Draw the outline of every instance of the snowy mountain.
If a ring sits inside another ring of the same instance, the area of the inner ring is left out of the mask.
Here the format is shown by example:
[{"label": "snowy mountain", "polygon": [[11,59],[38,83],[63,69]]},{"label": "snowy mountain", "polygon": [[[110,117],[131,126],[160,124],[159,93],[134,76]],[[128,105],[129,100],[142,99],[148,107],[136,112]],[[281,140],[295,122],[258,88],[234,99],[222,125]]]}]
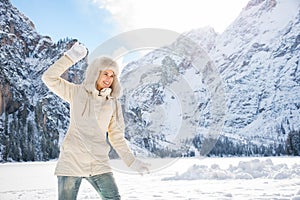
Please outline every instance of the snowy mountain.
[{"label": "snowy mountain", "polygon": [[294,131],[299,132],[300,112],[299,113],[300,93],[299,52],[300,48],[299,44],[300,32],[300,2],[295,0],[285,1],[265,0],[267,1],[250,1],[238,17],[217,40],[216,47],[210,52],[218,66],[223,77],[226,88],[228,109],[226,123],[224,129],[224,134],[235,135],[240,135],[253,142],[266,143],[276,146],[283,142],[288,135]]},{"label": "snowy mountain", "polygon": [[[202,47],[214,62],[222,79],[222,85],[225,89],[226,103],[225,114],[225,122],[221,136],[210,154],[220,155],[224,154],[243,155],[255,154],[274,155],[286,154],[288,149],[295,148],[299,156],[300,98],[299,46],[300,32],[300,2],[295,0],[286,1],[280,0],[251,0],[232,24],[221,35],[217,35],[212,28],[206,27],[183,34]],[[151,151],[157,151],[161,149],[171,148],[167,155],[172,155],[172,149],[168,137],[176,132],[182,135],[178,130],[178,126],[183,120],[175,115],[184,112],[180,107],[182,102],[173,103],[178,99],[170,94],[170,85],[176,83],[176,77],[181,76],[188,82],[197,97],[192,103],[198,104],[189,108],[198,108],[198,110],[190,114],[189,126],[195,126],[193,138],[188,130],[182,134],[187,135],[185,141],[181,141],[183,146],[188,141],[187,148],[193,144],[199,151],[204,144],[205,134],[212,123],[209,123],[211,112],[211,100],[209,91],[203,83],[203,76],[197,75],[192,66],[191,60],[194,52],[190,46],[180,47],[181,40],[180,38],[170,46],[179,47],[190,54],[190,57],[171,56],[162,49],[151,52],[143,58],[128,65],[123,72],[124,88],[131,88],[125,96],[129,96],[135,101],[125,100],[126,105],[129,110],[127,124],[129,134],[142,136],[143,141],[135,140],[138,144],[143,145]],[[143,81],[134,91],[132,87],[133,82],[128,80],[140,81],[139,73],[143,73]],[[159,70],[153,71],[144,67],[149,65],[160,66]],[[174,105],[170,112],[170,105]],[[160,121],[159,125],[154,121]],[[161,131],[156,130],[157,126]],[[189,89],[185,88],[182,92]]]},{"label": "snowy mountain", "polygon": [[[300,2],[295,0],[251,0],[232,24],[220,36],[210,27],[193,30],[182,35],[172,45],[150,52],[139,60],[129,63],[124,69],[120,78],[124,89],[124,94],[122,98],[126,127],[126,136],[136,154],[156,156],[180,156],[184,154],[194,155],[198,153],[216,155],[265,155],[300,154],[299,124],[300,112],[299,46],[300,32]],[[41,74],[67,49],[72,45],[73,40],[68,38],[54,43],[49,36],[39,35],[32,22],[12,5],[9,0],[2,0],[0,4],[0,70],[0,161],[25,161],[46,160],[57,158],[60,144],[69,123],[68,112],[68,105],[48,90],[41,81]],[[63,77],[73,82],[80,83],[86,64],[84,60],[70,69]]]},{"label": "snowy mountain", "polygon": [[299,69],[299,60],[300,6],[299,1],[281,1],[269,0],[267,1],[250,1],[239,17],[235,21],[217,40],[216,47],[212,52],[213,57],[218,64],[228,91],[228,103],[229,113],[227,122],[225,132],[234,133],[237,129],[240,134],[248,135],[259,135],[273,138],[275,133],[287,133],[293,130],[299,129]]}]

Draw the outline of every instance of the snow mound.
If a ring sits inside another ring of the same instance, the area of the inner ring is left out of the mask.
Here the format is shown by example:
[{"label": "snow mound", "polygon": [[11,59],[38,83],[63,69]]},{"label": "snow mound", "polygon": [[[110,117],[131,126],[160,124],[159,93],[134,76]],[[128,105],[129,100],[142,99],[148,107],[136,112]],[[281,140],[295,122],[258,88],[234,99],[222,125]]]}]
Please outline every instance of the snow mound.
[{"label": "snow mound", "polygon": [[254,179],[258,178],[277,179],[277,180],[281,179],[285,179],[300,178],[300,164],[295,164],[289,167],[287,164],[273,164],[271,159],[262,160],[256,159],[248,161],[241,161],[235,166],[230,165],[227,169],[222,169],[216,164],[212,164],[210,167],[206,165],[197,165],[195,164],[192,166],[185,172],[181,174],[177,174],[172,177],[167,177],[162,179],[163,181],[174,180],[195,180],[208,179],[208,180],[212,179],[216,180],[231,179]]},{"label": "snow mound", "polygon": [[300,200],[300,195],[295,195],[295,196],[290,199],[292,200]]},{"label": "snow mound", "polygon": [[292,197],[291,200],[300,200],[300,190],[295,194],[296,195]]}]

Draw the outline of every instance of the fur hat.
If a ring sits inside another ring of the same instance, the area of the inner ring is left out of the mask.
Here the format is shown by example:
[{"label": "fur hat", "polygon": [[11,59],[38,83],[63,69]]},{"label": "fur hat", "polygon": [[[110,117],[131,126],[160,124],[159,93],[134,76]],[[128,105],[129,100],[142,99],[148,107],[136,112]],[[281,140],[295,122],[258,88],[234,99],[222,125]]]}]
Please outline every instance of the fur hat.
[{"label": "fur hat", "polygon": [[110,89],[112,89],[111,96],[117,98],[121,95],[121,88],[120,83],[118,78],[119,72],[119,67],[117,63],[112,59],[108,57],[98,57],[93,60],[88,66],[86,70],[85,79],[83,82],[84,87],[90,92],[92,92],[96,91],[96,82],[99,76],[100,71],[111,70],[114,72],[114,79]]}]

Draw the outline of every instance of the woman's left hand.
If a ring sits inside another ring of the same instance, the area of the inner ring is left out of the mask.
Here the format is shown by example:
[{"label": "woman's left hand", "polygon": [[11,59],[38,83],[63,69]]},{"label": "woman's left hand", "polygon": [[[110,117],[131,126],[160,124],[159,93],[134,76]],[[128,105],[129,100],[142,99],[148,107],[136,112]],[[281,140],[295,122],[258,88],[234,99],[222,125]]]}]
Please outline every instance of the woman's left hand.
[{"label": "woman's left hand", "polygon": [[130,168],[136,171],[141,175],[148,174],[150,173],[149,168],[151,165],[148,163],[146,163],[138,159],[134,159],[136,160],[131,164]]}]

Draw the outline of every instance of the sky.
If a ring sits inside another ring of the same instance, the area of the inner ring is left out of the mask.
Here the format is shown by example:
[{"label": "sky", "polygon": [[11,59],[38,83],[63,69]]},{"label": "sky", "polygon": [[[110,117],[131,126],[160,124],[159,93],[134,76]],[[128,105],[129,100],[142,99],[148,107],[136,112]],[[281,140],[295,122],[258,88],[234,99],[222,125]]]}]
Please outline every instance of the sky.
[{"label": "sky", "polygon": [[13,5],[33,22],[38,33],[42,35],[50,36],[54,42],[67,37],[77,39],[84,44],[91,51],[104,42],[117,35],[124,32],[142,28],[159,28],[174,31],[181,33],[207,26],[213,27],[218,33],[222,33],[230,23],[232,23],[242,10],[247,4],[248,0],[152,0],[53,0],[10,0]]}]

